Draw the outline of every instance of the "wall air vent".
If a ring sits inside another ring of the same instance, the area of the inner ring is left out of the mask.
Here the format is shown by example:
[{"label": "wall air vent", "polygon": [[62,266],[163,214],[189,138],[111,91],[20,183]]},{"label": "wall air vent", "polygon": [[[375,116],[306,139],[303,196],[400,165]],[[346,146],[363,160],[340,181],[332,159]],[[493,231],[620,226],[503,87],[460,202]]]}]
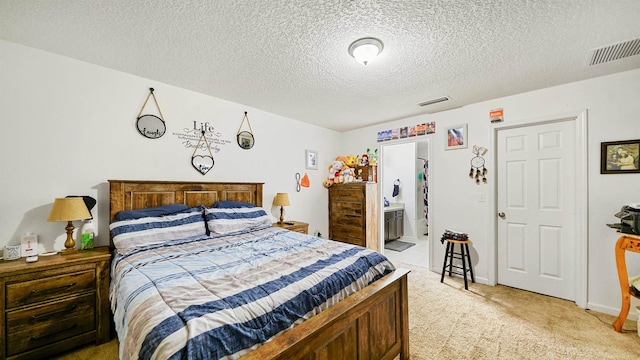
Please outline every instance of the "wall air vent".
[{"label": "wall air vent", "polygon": [[422,107],[438,103],[446,101],[450,100],[449,99],[448,95],[443,97],[437,98],[422,102],[418,104],[418,105]]},{"label": "wall air vent", "polygon": [[589,65],[596,65],[640,54],[640,39],[634,39],[593,50],[590,59]]}]

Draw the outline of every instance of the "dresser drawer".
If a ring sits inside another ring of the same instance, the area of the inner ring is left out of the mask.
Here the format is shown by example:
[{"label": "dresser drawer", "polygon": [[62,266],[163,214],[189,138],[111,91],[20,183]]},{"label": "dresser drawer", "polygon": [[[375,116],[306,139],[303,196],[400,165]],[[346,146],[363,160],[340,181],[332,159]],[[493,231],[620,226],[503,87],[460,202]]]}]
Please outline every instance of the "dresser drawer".
[{"label": "dresser drawer", "polygon": [[334,225],[331,229],[331,239],[334,240],[345,242],[357,245],[364,246],[365,241],[364,232],[362,228],[358,227],[339,225]]},{"label": "dresser drawer", "polygon": [[362,203],[350,202],[332,202],[330,206],[330,210],[331,214],[337,214],[335,213],[343,214],[356,215],[361,217],[365,210]]},{"label": "dresser drawer", "polygon": [[349,187],[345,186],[340,188],[332,189],[330,187],[330,193],[332,201],[339,201],[358,202],[362,202],[365,196],[364,192],[361,188],[353,187]]},{"label": "dresser drawer", "polygon": [[24,331],[14,332],[9,332],[7,338],[7,355],[10,356],[14,355],[43,346],[61,341],[68,338],[95,330],[95,315],[93,311],[81,313],[70,313],[69,316],[57,321],[47,322],[40,325],[34,325],[27,327]]},{"label": "dresser drawer", "polygon": [[334,226],[341,225],[353,226],[361,228],[365,225],[364,217],[360,215],[354,215],[339,213],[332,213],[330,216],[330,221]]},{"label": "dresser drawer", "polygon": [[95,290],[95,270],[88,270],[80,272],[55,276],[34,280],[15,283],[10,283],[6,285],[6,309],[10,309],[18,306],[22,306],[56,298],[59,297],[90,290]]}]

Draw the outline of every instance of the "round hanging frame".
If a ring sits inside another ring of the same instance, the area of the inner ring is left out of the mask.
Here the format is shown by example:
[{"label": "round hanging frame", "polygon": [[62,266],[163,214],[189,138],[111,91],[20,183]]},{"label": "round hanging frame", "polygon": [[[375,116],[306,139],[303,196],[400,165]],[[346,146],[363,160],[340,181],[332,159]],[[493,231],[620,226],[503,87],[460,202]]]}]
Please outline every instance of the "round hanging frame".
[{"label": "round hanging frame", "polygon": [[[255,145],[255,140],[247,114],[246,110],[237,134],[237,143],[240,148],[247,150],[251,149]],[[249,127],[249,131],[241,131],[243,124],[245,120],[246,120]]]},{"label": "round hanging frame", "polygon": [[[156,98],[154,94],[154,89],[150,87],[150,92],[145,101],[138,115],[136,123],[136,127],[140,134],[147,138],[154,139],[160,138],[165,134],[166,130],[166,125],[161,112]],[[142,115],[142,112],[148,101],[150,97],[152,97],[157,107],[160,117],[154,115],[148,114]]]}]

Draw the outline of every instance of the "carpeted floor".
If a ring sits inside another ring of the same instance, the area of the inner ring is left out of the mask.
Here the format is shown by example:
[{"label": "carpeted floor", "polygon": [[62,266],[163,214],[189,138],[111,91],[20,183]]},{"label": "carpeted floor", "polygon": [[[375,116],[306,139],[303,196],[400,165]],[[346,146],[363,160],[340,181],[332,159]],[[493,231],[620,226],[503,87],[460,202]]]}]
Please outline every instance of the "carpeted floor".
[{"label": "carpeted floor", "polygon": [[[640,338],[637,334],[635,322],[628,321],[625,325],[626,332],[616,333],[611,326],[615,317],[580,309],[572,302],[502,286],[489,286],[478,284],[470,284],[469,291],[464,290],[463,279],[456,277],[445,277],[445,282],[440,284],[440,275],[412,265],[396,264],[396,266],[412,269],[409,279],[409,319],[411,360],[441,359],[609,359],[613,360],[640,359]],[[91,359],[110,360],[118,358],[118,343],[115,339],[109,343],[98,346],[88,346],[66,354],[56,359]]]}]

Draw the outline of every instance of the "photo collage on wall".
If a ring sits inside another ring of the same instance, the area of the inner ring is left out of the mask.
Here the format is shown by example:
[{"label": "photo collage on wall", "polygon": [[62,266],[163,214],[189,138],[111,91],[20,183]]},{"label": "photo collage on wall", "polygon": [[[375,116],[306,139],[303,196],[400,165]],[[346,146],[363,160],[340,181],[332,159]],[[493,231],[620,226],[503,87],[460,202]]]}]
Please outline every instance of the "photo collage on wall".
[{"label": "photo collage on wall", "polygon": [[385,141],[401,139],[410,137],[421,136],[428,134],[433,134],[436,130],[436,126],[435,122],[424,123],[413,126],[409,126],[387,130],[379,131],[377,135],[377,142],[381,142]]}]

